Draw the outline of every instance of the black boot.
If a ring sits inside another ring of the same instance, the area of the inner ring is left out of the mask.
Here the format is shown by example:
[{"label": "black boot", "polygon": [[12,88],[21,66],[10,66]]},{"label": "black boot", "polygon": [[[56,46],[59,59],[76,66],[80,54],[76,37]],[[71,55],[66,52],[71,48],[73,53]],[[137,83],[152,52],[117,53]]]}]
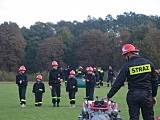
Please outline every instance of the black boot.
[{"label": "black boot", "polygon": [[53,104],[53,107],[55,107],[55,104]]}]

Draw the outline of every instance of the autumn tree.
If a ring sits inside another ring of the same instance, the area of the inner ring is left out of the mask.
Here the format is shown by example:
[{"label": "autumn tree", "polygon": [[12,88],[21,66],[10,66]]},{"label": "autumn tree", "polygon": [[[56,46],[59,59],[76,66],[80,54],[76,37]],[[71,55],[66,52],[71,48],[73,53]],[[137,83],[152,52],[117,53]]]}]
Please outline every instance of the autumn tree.
[{"label": "autumn tree", "polygon": [[65,66],[65,62],[64,64],[63,59],[64,54],[65,46],[62,41],[61,41],[56,38],[49,38],[42,41],[42,42],[38,44],[39,48],[38,46],[36,61],[37,65],[36,69],[37,67],[37,71],[43,71],[51,69],[51,64],[53,60],[56,60],[61,67]]},{"label": "autumn tree", "polygon": [[73,49],[72,51],[73,45],[74,35],[72,35],[72,34],[69,29],[70,28],[64,27],[61,28],[57,31],[55,36],[57,39],[62,41],[65,46],[65,51],[64,49],[65,53],[64,52],[65,55],[63,57],[64,61],[67,65],[71,65],[73,62],[73,54],[72,53]]},{"label": "autumn tree", "polygon": [[0,25],[0,57],[0,68],[1,70],[5,70],[10,72],[11,71],[17,71],[18,67],[23,64],[24,64],[24,60],[25,52],[25,42],[20,30],[17,24],[11,22],[9,23],[5,22],[5,23]]},{"label": "autumn tree", "polygon": [[114,44],[112,48],[111,48],[113,52],[112,51],[112,56],[113,56],[111,60],[110,61],[112,62],[113,66],[115,66],[116,69],[120,69],[124,63],[124,58],[123,58],[121,53],[121,49],[124,44],[132,43],[131,36],[131,35],[128,31],[124,31],[116,35],[112,41]]},{"label": "autumn tree", "polygon": [[141,55],[146,58],[150,60],[154,63],[157,68],[159,68],[160,67],[159,63],[160,59],[160,40],[159,42],[160,38],[160,30],[159,30],[155,28],[149,28],[148,32],[143,40],[137,41],[134,42],[134,43],[138,48],[139,50],[140,48],[140,55]]},{"label": "autumn tree", "polygon": [[85,31],[81,34],[80,34],[78,38],[75,42],[75,50],[74,54],[78,65],[81,65],[86,67],[89,66],[98,66],[105,67],[108,63],[108,56],[110,53],[110,51],[108,41],[108,36],[104,33],[99,30],[94,30],[96,29],[92,30]]}]

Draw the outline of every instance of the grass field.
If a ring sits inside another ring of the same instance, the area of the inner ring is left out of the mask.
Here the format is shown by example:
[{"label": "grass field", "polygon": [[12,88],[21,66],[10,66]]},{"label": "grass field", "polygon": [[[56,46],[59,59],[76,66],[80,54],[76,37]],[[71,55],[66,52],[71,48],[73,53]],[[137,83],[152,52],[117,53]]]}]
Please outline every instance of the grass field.
[{"label": "grass field", "polygon": [[[30,83],[28,86],[26,96],[27,103],[25,108],[21,108],[19,104],[18,92],[18,88],[16,84],[13,84],[4,83],[0,84],[0,120],[77,120],[77,116],[81,113],[81,107],[84,100],[85,94],[85,89],[83,88],[79,88],[79,91],[76,96],[76,108],[69,108],[69,101],[68,96],[65,91],[65,86],[66,85],[62,84],[61,95],[61,101],[60,106],[59,108],[55,107],[55,108],[52,107],[51,98],[51,93],[49,87],[47,83],[45,85],[46,89],[46,93],[43,97],[43,104],[41,108],[36,108],[34,105],[34,97],[32,93],[32,88],[33,84]],[[123,120],[128,120],[129,118],[127,104],[126,104],[127,84],[126,86],[121,88],[117,94],[111,99],[114,100],[118,103],[120,111],[120,115],[122,116]],[[95,88],[95,96],[99,96],[99,98],[101,98],[106,95],[110,88],[106,88],[106,86],[104,86],[100,88]],[[158,103],[155,107],[155,116],[160,115],[160,90],[158,90],[158,92],[157,99]],[[141,119],[142,120],[142,116]]]}]

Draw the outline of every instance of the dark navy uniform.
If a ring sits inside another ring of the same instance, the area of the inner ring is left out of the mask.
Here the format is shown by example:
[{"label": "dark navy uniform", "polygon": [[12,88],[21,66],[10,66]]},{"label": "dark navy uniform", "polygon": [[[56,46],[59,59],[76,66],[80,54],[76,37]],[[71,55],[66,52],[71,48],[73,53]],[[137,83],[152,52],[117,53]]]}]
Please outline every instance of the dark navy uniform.
[{"label": "dark navy uniform", "polygon": [[64,75],[63,75],[62,71],[61,71],[58,69],[53,69],[50,71],[49,78],[49,86],[52,86],[51,95],[52,93],[52,102],[54,106],[57,101],[57,106],[59,106],[61,95],[61,90],[60,85],[61,87],[61,83],[60,79],[64,79]]},{"label": "dark navy uniform", "polygon": [[33,88],[32,92],[35,93],[35,106],[41,106],[42,104],[42,96],[44,92],[45,94],[45,87],[44,83],[43,83],[40,81],[36,81],[33,86]]},{"label": "dark navy uniform", "polygon": [[94,72],[96,79],[96,87],[100,87],[99,84],[99,74],[97,70],[94,70]]},{"label": "dark navy uniform", "polygon": [[68,79],[66,88],[66,92],[70,92],[69,93],[70,104],[75,104],[76,103],[75,100],[75,93],[78,92],[78,88],[77,81],[75,78],[71,78],[69,79]]},{"label": "dark navy uniform", "polygon": [[125,81],[127,77],[128,84],[128,88],[129,90],[127,96],[127,103],[129,108],[130,120],[139,120],[140,109],[141,109],[142,115],[144,120],[154,120],[153,101],[153,96],[154,98],[157,94],[157,76],[155,72],[153,63],[148,60],[143,58],[139,56],[132,56],[128,62],[123,66],[116,80],[113,85],[113,86],[107,95],[108,98],[110,98],[118,91]]},{"label": "dark navy uniform", "polygon": [[82,77],[84,74],[84,70],[82,69],[76,69],[76,77]]},{"label": "dark navy uniform", "polygon": [[65,81],[65,85],[66,85],[69,78],[70,71],[71,71],[69,67],[68,65],[68,67],[64,69],[64,73]]},{"label": "dark navy uniform", "polygon": [[115,77],[114,72],[112,69],[109,69],[108,72],[107,85],[109,88],[109,82],[111,82],[111,87],[113,83],[113,78]]},{"label": "dark navy uniform", "polygon": [[[26,91],[28,83],[28,78],[26,74],[24,73],[19,72],[16,76],[16,84],[18,85],[19,91],[19,97],[21,106],[23,103],[25,106],[26,102],[26,98],[25,94],[26,96]],[[22,82],[20,85],[20,81],[22,80]]]},{"label": "dark navy uniform", "polygon": [[94,73],[88,74],[90,73],[86,73],[86,76],[85,74],[84,78],[86,82],[86,97],[89,97],[89,100],[94,100],[94,90],[96,79],[96,78]]}]

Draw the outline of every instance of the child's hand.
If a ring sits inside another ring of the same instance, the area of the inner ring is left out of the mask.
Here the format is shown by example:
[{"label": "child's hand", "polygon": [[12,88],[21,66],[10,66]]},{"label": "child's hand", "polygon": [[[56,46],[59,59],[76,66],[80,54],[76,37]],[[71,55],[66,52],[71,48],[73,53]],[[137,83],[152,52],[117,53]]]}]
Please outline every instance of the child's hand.
[{"label": "child's hand", "polygon": [[22,80],[20,80],[20,85],[22,82]]},{"label": "child's hand", "polygon": [[32,94],[35,95],[35,93]]},{"label": "child's hand", "polygon": [[87,81],[88,82],[89,82],[88,78]]},{"label": "child's hand", "polygon": [[85,82],[85,79],[83,77],[82,81]]},{"label": "child's hand", "polygon": [[52,91],[53,87],[51,86],[49,86]]}]

